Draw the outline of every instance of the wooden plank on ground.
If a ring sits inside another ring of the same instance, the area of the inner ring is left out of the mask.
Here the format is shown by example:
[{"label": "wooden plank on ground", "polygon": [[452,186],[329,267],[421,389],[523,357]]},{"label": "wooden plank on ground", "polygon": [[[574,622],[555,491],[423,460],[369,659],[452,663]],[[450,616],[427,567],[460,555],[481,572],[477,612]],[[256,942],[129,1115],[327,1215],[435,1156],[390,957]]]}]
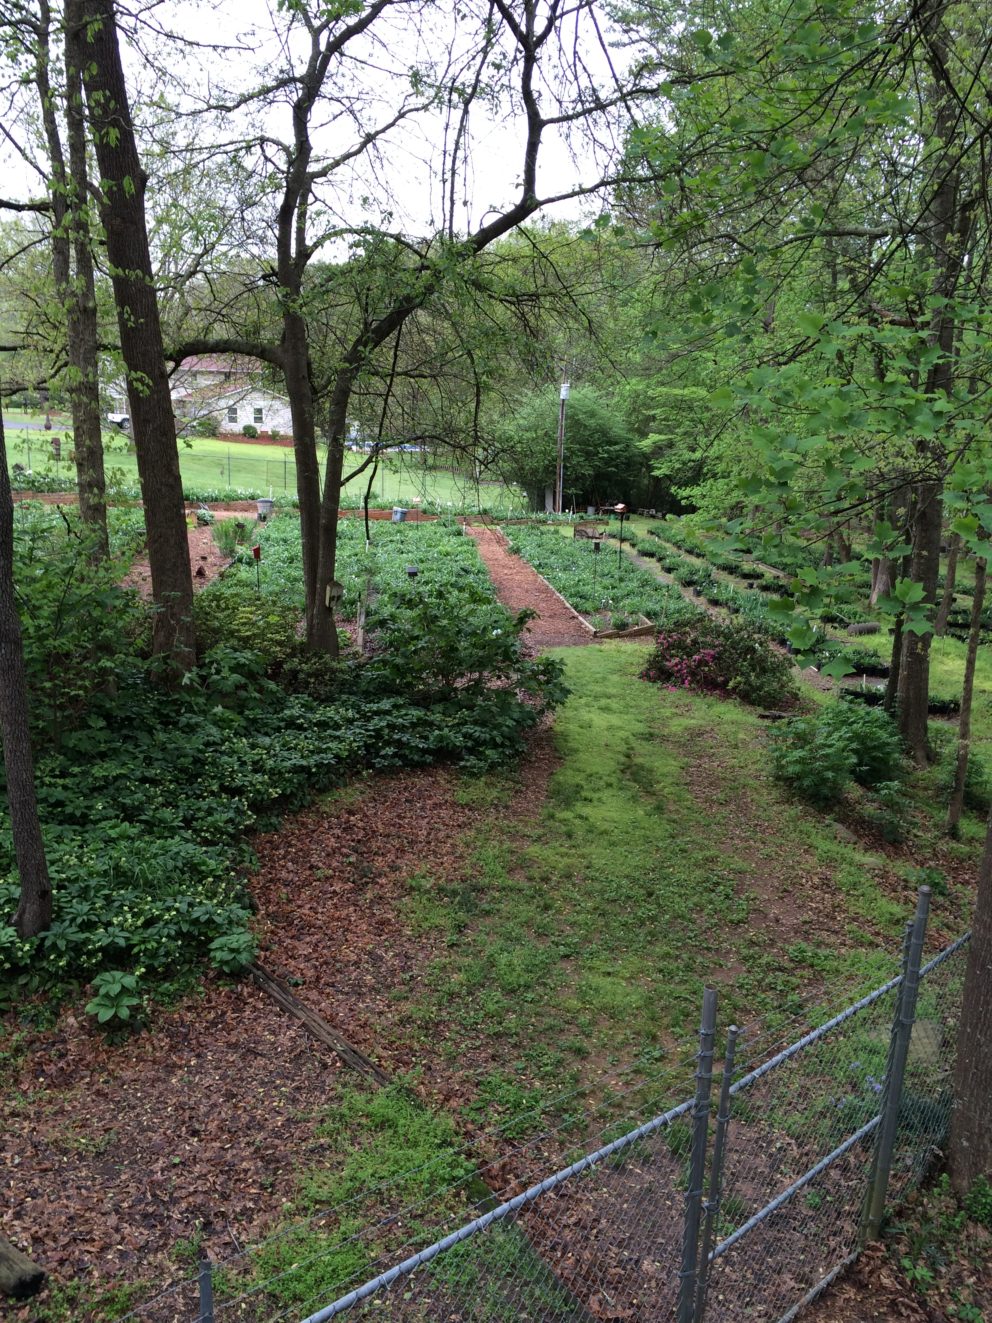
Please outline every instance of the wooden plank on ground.
[{"label": "wooden plank on ground", "polygon": [[300,1022],[311,1035],[330,1048],[350,1067],[384,1085],[391,1084],[390,1077],[377,1065],[349,1042],[318,1014],[298,999],[286,983],[270,974],[257,964],[251,964],[247,970],[256,983],[279,1005]]}]

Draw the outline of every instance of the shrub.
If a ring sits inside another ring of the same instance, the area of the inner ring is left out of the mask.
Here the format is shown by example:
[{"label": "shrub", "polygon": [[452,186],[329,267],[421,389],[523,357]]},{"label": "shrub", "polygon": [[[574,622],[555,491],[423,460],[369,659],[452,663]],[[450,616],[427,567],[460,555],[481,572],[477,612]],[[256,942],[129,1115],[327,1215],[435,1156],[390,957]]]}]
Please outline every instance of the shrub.
[{"label": "shrub", "polygon": [[852,754],[851,775],[857,783],[867,787],[873,787],[900,780],[904,769],[901,737],[891,717],[883,709],[838,702],[825,706],[817,719],[822,729],[837,733],[847,740]]},{"label": "shrub", "polygon": [[774,650],[764,632],[751,622],[740,620],[723,623],[701,613],[668,626],[659,631],[654,649],[642,674],[642,678],[679,688],[722,690],[752,705],[767,706],[792,701],[796,692],[789,660]]},{"label": "shrub", "polygon": [[878,789],[884,800],[883,808],[893,817],[893,799],[904,771],[901,741],[895,724],[883,710],[858,704],[834,702],[813,717],[797,719],[784,724],[772,734],[772,773],[795,794],[813,804],[824,805],[838,801],[851,781]]},{"label": "shrub", "polygon": [[[91,561],[92,544],[74,514],[61,521],[46,507],[19,509],[15,533],[15,568],[32,721],[37,732],[55,745],[80,719],[94,692],[113,683],[118,669],[134,654],[148,614],[132,593],[117,585],[123,569],[119,563],[95,564]],[[132,546],[137,535],[133,523],[124,522],[114,535]]]},{"label": "shrub", "polygon": [[217,424],[213,417],[207,416],[198,419],[192,424],[189,430],[193,436],[206,439],[213,438],[217,435]]},{"label": "shrub", "polygon": [[218,582],[194,598],[194,620],[199,651],[206,652],[220,645],[260,654],[270,669],[280,666],[297,649],[298,611],[291,605],[249,589],[247,584]]},{"label": "shrub", "polygon": [[241,429],[243,437],[250,439],[256,439],[259,434],[258,428],[251,424],[245,424]]},{"label": "shrub", "polygon": [[784,724],[772,732],[771,754],[773,775],[798,797],[816,806],[824,806],[839,800],[851,779],[852,754],[850,746],[842,732],[823,730],[815,718],[799,718]]}]

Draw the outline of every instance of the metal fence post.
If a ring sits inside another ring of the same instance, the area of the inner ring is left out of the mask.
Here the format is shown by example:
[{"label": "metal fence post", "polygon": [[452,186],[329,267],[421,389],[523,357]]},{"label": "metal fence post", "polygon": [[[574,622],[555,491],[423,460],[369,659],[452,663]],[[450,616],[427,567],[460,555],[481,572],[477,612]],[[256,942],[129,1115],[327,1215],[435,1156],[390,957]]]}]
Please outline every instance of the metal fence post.
[{"label": "metal fence post", "polygon": [[877,1238],[883,1217],[899,1118],[906,1065],[914,1020],[920,979],[921,956],[926,931],[931,894],[930,888],[925,886],[920,889],[892,1031],[889,1062],[882,1094],[881,1119],[878,1130],[864,1236],[868,1239]]},{"label": "metal fence post", "polygon": [[695,1099],[692,1113],[693,1123],[689,1177],[686,1198],[680,1286],[677,1318],[679,1323],[692,1323],[698,1273],[698,1251],[709,1120],[717,998],[716,990],[707,988],[704,992],[701,1020]]},{"label": "metal fence post", "polygon": [[206,1258],[200,1261],[198,1282],[199,1288],[199,1310],[196,1323],[214,1323],[212,1269],[212,1262]]},{"label": "metal fence post", "polygon": [[704,1206],[705,1216],[699,1258],[699,1268],[694,1315],[694,1323],[703,1323],[710,1268],[709,1256],[712,1249],[721,1202],[724,1161],[730,1118],[730,1090],[733,1078],[738,1030],[737,1026],[730,1026],[728,1036],[718,1108],[710,1175],[709,1194]]}]

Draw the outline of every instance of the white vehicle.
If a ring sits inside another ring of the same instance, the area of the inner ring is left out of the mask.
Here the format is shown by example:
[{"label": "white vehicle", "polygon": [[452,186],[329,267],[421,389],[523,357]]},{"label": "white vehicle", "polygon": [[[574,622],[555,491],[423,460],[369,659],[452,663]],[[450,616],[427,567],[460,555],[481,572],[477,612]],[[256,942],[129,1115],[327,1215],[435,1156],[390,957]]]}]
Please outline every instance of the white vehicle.
[{"label": "white vehicle", "polygon": [[130,430],[130,420],[129,415],[122,413],[117,413],[109,412],[106,416],[107,421],[122,431],[127,432]]}]

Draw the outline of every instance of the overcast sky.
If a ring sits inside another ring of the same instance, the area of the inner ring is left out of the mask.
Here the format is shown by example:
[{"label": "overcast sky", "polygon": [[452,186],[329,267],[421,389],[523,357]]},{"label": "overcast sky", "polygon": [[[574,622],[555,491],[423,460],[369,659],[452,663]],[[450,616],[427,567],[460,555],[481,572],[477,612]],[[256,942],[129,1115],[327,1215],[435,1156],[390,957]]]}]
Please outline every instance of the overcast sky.
[{"label": "overcast sky", "polygon": [[[140,46],[127,41],[124,52],[130,90],[138,109],[156,94],[187,110],[224,92],[243,93],[279,68],[285,57],[276,34],[285,31],[287,19],[264,0],[220,0],[215,5],[164,0],[123,19],[122,26],[138,34]],[[440,183],[452,137],[439,113],[416,115],[390,134],[380,153],[336,175],[324,198],[343,222],[377,224],[386,216],[392,228],[417,236],[438,229],[448,208]],[[426,67],[446,48],[463,59],[473,30],[467,23],[457,29],[449,8],[434,7],[425,29],[400,15],[374,25],[373,34],[385,33],[387,41],[365,40],[361,51],[366,113],[371,123],[385,122],[409,92],[409,69]],[[489,110],[480,102],[471,116],[472,147],[456,187],[455,227],[462,231],[476,227],[490,210],[503,208],[518,191],[524,126],[501,106]],[[582,179],[593,179],[601,166],[588,142],[567,145],[560,134],[548,131],[542,151],[539,187],[542,196],[568,192]],[[255,110],[232,114],[199,129],[203,141],[230,140],[245,132],[285,139],[289,132],[289,107],[283,104],[261,115]],[[340,105],[336,118],[326,115],[315,131],[315,145],[320,152],[338,153],[355,141],[355,129]],[[27,168],[7,142],[4,149],[5,196],[37,196],[41,180]],[[581,50],[593,77],[608,85],[610,66],[590,33]],[[562,204],[551,214],[572,219],[596,213],[598,202]],[[22,139],[35,111],[30,99],[21,119],[9,123],[12,135]],[[158,35],[165,30],[183,34],[189,44],[178,48]],[[329,92],[339,91],[332,79]]]}]

